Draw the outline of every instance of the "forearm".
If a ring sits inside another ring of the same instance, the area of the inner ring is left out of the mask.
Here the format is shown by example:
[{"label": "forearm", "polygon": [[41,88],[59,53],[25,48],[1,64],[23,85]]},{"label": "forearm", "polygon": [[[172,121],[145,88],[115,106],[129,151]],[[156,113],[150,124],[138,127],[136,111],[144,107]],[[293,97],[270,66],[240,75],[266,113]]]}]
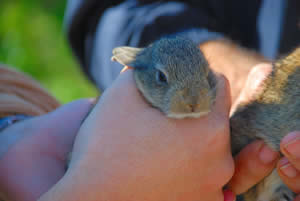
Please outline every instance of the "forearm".
[{"label": "forearm", "polygon": [[245,83],[249,72],[252,67],[259,63],[266,62],[270,62],[266,58],[253,51],[239,46],[228,40],[221,39],[223,40],[219,40],[209,41],[204,43],[199,46],[205,55],[212,69],[217,72],[221,73],[225,75],[229,81],[231,88],[231,92],[232,102],[233,104],[239,94]]}]

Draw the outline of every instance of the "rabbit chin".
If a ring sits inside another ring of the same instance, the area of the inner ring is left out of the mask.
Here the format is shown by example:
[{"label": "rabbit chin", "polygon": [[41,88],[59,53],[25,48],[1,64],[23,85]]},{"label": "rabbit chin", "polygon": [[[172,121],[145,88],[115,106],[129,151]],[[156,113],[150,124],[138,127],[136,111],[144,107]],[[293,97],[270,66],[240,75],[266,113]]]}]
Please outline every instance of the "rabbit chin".
[{"label": "rabbit chin", "polygon": [[208,114],[211,111],[209,110],[207,111],[198,112],[184,113],[169,113],[167,116],[170,118],[182,119],[185,118],[198,118]]}]

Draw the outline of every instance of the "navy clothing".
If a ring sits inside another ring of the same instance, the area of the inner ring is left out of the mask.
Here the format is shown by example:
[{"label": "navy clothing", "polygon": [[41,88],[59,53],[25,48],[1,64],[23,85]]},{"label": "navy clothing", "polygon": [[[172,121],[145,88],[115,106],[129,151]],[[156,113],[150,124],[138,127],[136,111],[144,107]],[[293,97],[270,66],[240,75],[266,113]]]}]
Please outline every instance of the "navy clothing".
[{"label": "navy clothing", "polygon": [[103,1],[93,0],[69,0],[65,19],[68,36],[71,46],[83,69],[102,91],[110,84],[119,73],[122,67],[120,64],[109,61],[112,55],[112,49],[118,46],[128,45],[138,47],[142,47],[161,37],[166,35],[179,34],[187,37],[198,43],[222,37],[227,37],[241,45],[256,50],[269,58],[273,58],[277,55],[280,48],[281,32],[287,6],[287,0],[246,0],[242,1],[238,0],[198,0],[172,1],[162,0],[158,1],[150,0]]}]

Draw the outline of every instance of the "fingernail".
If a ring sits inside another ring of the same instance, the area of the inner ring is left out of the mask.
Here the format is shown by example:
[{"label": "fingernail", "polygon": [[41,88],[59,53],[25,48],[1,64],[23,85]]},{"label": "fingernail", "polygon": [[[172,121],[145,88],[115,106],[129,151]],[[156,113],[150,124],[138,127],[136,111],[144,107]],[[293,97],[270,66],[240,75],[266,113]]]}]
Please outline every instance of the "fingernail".
[{"label": "fingernail", "polygon": [[284,157],[285,158],[283,158],[279,161],[279,165],[280,169],[287,177],[292,178],[296,177],[298,175],[298,171],[293,167],[291,163],[289,163],[288,159]]},{"label": "fingernail", "polygon": [[235,201],[236,200],[235,197],[236,197],[232,191],[227,189],[228,190],[224,190],[223,194],[224,192],[224,201]]},{"label": "fingernail", "polygon": [[272,162],[278,157],[279,153],[277,152],[276,152],[270,148],[266,145],[264,144],[260,150],[259,155],[260,160],[265,164],[268,164]]},{"label": "fingernail", "polygon": [[293,132],[289,134],[282,139],[282,143],[284,147],[284,148],[291,156],[296,158],[300,158],[300,132]]}]

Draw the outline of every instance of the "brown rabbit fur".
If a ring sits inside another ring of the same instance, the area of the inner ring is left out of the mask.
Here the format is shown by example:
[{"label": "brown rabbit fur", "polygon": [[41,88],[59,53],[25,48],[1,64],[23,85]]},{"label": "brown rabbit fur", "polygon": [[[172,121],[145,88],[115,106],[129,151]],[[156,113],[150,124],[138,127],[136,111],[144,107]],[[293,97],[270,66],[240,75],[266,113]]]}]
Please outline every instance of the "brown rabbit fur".
[{"label": "brown rabbit fur", "polygon": [[[262,139],[271,147],[275,150],[279,151],[280,149],[279,145],[282,138],[288,133],[293,131],[300,130],[300,48],[299,48],[285,58],[274,63],[272,72],[263,83],[263,92],[258,95],[255,100],[248,104],[240,106],[230,119],[232,151],[235,156],[245,145],[256,139]],[[246,201],[259,200],[276,201],[293,200],[293,193],[281,182],[276,170],[244,195]]]}]

